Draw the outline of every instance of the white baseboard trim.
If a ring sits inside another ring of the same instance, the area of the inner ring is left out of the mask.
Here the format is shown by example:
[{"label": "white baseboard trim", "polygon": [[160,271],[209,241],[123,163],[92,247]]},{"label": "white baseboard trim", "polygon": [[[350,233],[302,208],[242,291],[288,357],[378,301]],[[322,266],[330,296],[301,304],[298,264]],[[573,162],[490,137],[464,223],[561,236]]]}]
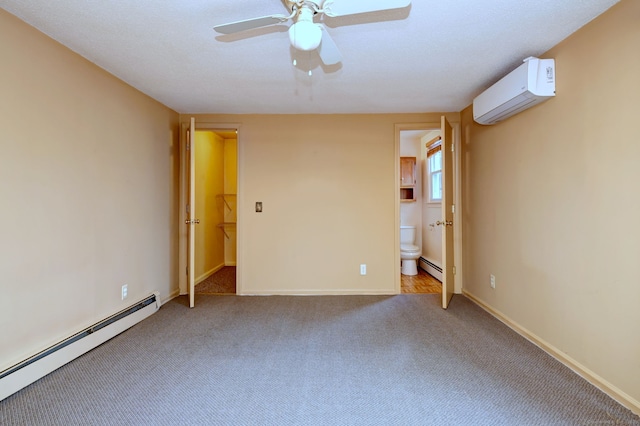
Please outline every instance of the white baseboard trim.
[{"label": "white baseboard trim", "polygon": [[640,402],[606,380],[560,350],[520,325],[475,296],[468,292],[463,290],[463,295],[467,297],[476,304],[497,319],[566,366],[593,385],[630,410],[636,415],[640,415]]},{"label": "white baseboard trim", "polygon": [[180,296],[180,291],[178,287],[177,289],[170,293],[168,297],[162,300],[162,305],[163,305],[168,302],[175,298]]},{"label": "white baseboard trim", "polygon": [[225,265],[223,266],[237,266],[237,262],[233,261],[235,262],[225,262]]},{"label": "white baseboard trim", "polygon": [[198,277],[196,277],[195,281],[195,285],[196,285],[207,279],[209,277],[223,268],[226,265],[223,263],[211,269]]}]

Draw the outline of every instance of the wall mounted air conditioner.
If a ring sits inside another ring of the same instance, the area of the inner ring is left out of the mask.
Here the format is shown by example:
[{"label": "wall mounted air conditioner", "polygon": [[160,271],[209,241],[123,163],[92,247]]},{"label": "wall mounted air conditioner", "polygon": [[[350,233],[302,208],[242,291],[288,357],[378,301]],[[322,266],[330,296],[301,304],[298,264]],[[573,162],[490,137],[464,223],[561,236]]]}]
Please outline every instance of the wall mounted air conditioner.
[{"label": "wall mounted air conditioner", "polygon": [[496,123],[555,96],[555,59],[541,59],[530,57],[525,59],[524,63],[475,98],[473,102],[473,115],[476,122],[487,125]]}]

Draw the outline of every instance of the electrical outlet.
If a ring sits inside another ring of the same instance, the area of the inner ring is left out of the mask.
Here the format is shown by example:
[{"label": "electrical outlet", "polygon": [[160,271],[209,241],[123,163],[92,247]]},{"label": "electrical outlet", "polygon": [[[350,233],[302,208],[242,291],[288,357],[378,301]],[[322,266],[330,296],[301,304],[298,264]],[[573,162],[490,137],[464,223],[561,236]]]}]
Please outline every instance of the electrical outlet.
[{"label": "electrical outlet", "polygon": [[255,211],[257,212],[261,212],[263,211],[262,202],[256,202],[255,207]]},{"label": "electrical outlet", "polygon": [[366,264],[361,264],[360,267],[360,275],[366,275],[367,271],[366,273]]},{"label": "electrical outlet", "polygon": [[127,298],[128,292],[128,288],[127,284],[123,284],[121,290],[121,300],[123,300]]},{"label": "electrical outlet", "polygon": [[496,285],[496,279],[494,275],[492,273],[490,276],[490,285],[492,289],[495,289]]}]

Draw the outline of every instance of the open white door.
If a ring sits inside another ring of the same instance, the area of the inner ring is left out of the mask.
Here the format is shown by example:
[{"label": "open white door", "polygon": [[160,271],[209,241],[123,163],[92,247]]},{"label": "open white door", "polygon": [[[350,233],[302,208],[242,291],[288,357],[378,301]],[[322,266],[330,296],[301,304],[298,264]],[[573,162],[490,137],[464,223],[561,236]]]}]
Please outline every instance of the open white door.
[{"label": "open white door", "polygon": [[453,295],[454,289],[454,250],[453,227],[454,210],[453,171],[453,128],[443,115],[441,121],[442,149],[442,217],[442,251],[443,255],[442,268],[442,307],[446,310]]},{"label": "open white door", "polygon": [[188,172],[189,200],[186,224],[189,228],[188,233],[188,283],[189,305],[192,309],[195,305],[195,299],[194,295],[195,289],[195,226],[200,222],[195,217],[195,118],[191,117],[187,138]]}]

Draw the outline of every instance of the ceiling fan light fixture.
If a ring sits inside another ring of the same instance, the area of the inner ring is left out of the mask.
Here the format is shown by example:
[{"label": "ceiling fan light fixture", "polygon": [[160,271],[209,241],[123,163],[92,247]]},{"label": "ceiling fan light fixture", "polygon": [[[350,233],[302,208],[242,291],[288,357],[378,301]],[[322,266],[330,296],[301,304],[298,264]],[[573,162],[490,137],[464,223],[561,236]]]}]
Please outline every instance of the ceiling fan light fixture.
[{"label": "ceiling fan light fixture", "polygon": [[321,42],[322,38],[322,29],[315,23],[303,20],[300,20],[291,26],[288,31],[291,44],[293,46],[297,49],[304,51],[311,51],[317,49]]},{"label": "ceiling fan light fixture", "polygon": [[221,34],[231,34],[283,23],[289,21],[294,21],[288,31],[291,46],[297,50],[309,52],[317,49],[318,56],[324,65],[331,66],[338,64],[342,61],[342,57],[336,44],[323,24],[323,16],[331,18],[344,16],[364,14],[406,8],[411,4],[411,0],[282,0],[290,16],[277,14],[248,19],[215,26],[214,29]]}]

